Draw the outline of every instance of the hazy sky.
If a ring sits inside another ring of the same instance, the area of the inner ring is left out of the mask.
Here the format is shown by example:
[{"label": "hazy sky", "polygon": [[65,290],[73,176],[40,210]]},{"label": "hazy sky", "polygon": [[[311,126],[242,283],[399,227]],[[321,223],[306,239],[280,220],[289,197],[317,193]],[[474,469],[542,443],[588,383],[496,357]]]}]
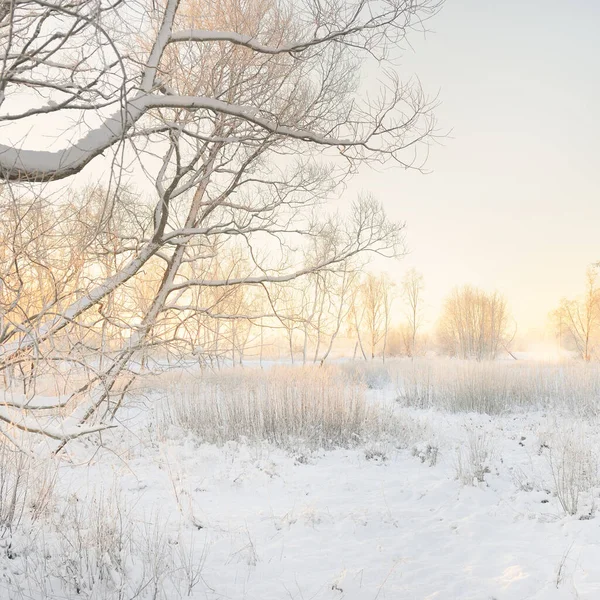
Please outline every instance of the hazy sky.
[{"label": "hazy sky", "polygon": [[396,169],[380,173],[364,172],[350,188],[368,190],[381,199],[392,217],[407,221],[407,240],[412,254],[401,262],[388,265],[389,270],[399,277],[411,265],[419,269],[426,278],[426,297],[433,318],[447,292],[456,284],[470,283],[505,293],[522,333],[545,324],[547,314],[563,296],[577,295],[582,288],[585,269],[592,262],[600,259],[600,201],[598,181],[600,174],[600,1],[596,0],[502,0],[448,0],[442,11],[430,24],[433,33],[412,37],[413,49],[404,54],[402,69],[407,75],[418,74],[426,91],[439,92],[442,104],[437,113],[441,127],[453,130],[442,147],[433,148],[428,166],[433,172],[425,176]]}]

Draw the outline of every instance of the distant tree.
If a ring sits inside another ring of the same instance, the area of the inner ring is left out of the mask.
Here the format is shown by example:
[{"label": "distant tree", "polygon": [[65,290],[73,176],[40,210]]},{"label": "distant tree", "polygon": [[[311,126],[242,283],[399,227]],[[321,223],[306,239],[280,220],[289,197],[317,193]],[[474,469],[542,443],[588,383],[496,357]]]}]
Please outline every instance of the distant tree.
[{"label": "distant tree", "polygon": [[563,298],[559,306],[551,315],[555,325],[561,346],[564,344],[575,349],[579,355],[584,361],[589,362],[595,354],[600,332],[600,290],[598,286],[598,267],[589,267],[586,272],[586,289],[582,298],[571,300]]},{"label": "distant tree", "polygon": [[334,343],[341,329],[343,323],[348,317],[351,310],[350,294],[353,283],[357,276],[357,272],[353,267],[350,261],[344,264],[344,268],[340,274],[338,273],[336,279],[330,287],[330,293],[332,297],[331,305],[333,312],[329,337],[329,341],[325,350],[319,360],[319,340],[317,342],[314,362],[320,361],[322,366],[330,354]]},{"label": "distant tree", "polygon": [[[368,272],[358,284],[358,289],[355,295],[353,313],[355,320],[355,326],[358,339],[363,355],[366,358],[363,342],[364,337],[369,345],[370,358],[374,360],[378,346],[381,346],[382,358],[384,362],[391,319],[391,309],[393,298],[393,284],[386,274],[376,275]],[[361,328],[363,333],[361,337]]]},{"label": "distant tree", "polygon": [[405,313],[407,320],[406,327],[402,327],[402,336],[405,341],[406,354],[411,357],[415,356],[417,336],[418,331],[422,324],[423,320],[423,294],[424,284],[423,275],[413,268],[408,271],[405,275],[402,282],[402,294],[405,306]]},{"label": "distant tree", "polygon": [[502,348],[507,347],[508,340],[509,315],[506,299],[497,292],[489,293],[467,285],[453,291],[444,304],[438,328],[438,338],[446,352],[451,355],[466,359],[473,359],[480,360],[496,358]]}]

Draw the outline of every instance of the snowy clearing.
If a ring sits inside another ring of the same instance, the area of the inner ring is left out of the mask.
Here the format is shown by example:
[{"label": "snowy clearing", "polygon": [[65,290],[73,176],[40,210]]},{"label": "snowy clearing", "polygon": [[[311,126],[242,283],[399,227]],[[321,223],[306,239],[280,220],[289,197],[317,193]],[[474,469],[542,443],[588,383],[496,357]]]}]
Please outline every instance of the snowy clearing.
[{"label": "snowy clearing", "polygon": [[[396,400],[396,387],[390,384],[364,392],[369,405],[390,407],[402,427],[390,436],[327,451],[248,440],[208,445],[173,423],[165,425],[159,392],[133,398],[122,414],[123,427],[102,434],[102,446],[90,439],[75,440],[57,464],[52,458],[31,468],[55,482],[52,497],[35,520],[29,500],[20,526],[3,534],[0,573],[3,598],[225,598],[234,600],[307,599],[458,599],[497,600],[597,598],[600,591],[600,522],[593,515],[598,494],[597,460],[600,429],[595,419],[573,420],[554,412],[534,411],[496,416],[404,407]],[[240,382],[250,375],[234,374]],[[192,385],[184,376],[179,385]]]}]

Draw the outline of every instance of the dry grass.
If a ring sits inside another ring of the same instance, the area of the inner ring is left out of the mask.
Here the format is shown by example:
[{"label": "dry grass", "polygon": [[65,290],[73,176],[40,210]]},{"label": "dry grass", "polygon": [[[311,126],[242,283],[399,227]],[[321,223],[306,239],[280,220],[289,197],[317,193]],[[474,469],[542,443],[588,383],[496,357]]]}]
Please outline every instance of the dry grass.
[{"label": "dry grass", "polygon": [[[195,531],[182,528],[175,532],[169,528],[169,514],[155,512],[145,514],[135,507],[127,506],[115,490],[100,489],[88,495],[68,497],[50,518],[41,523],[42,534],[21,541],[19,549],[10,557],[16,576],[0,578],[0,597],[18,600],[30,600],[34,598],[49,600],[120,600],[129,599],[150,600],[206,596],[207,588],[204,582],[203,570],[208,550],[206,538],[199,540],[194,536]],[[202,590],[196,593],[196,586]]]},{"label": "dry grass", "polygon": [[444,359],[420,359],[415,361],[405,360],[392,361],[388,365],[390,376],[396,387],[399,401],[408,406],[440,409],[455,412],[478,412],[490,414],[498,414],[518,410],[553,409],[584,417],[600,415],[600,365],[574,362],[562,363],[547,363],[527,361],[512,361],[481,362]]},{"label": "dry grass", "polygon": [[29,524],[35,522],[47,513],[52,502],[57,473],[56,464],[49,459],[37,458],[26,452],[18,449],[11,443],[0,439],[0,539],[8,537],[25,521]]},{"label": "dry grass", "polygon": [[403,428],[398,418],[393,416],[391,408],[368,402],[363,385],[336,368],[294,368],[276,367],[267,371],[251,370],[229,370],[214,374],[189,375],[167,391],[168,401],[162,404],[159,419],[163,426],[171,423],[193,433],[205,442],[220,444],[233,440],[266,441],[285,448],[295,447],[300,444],[313,448],[350,447],[369,441],[400,436]]}]

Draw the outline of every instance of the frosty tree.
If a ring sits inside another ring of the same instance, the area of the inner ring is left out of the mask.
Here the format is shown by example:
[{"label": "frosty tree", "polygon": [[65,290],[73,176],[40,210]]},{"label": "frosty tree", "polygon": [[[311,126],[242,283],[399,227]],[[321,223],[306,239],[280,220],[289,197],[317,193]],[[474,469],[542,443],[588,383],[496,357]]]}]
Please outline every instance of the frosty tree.
[{"label": "frosty tree", "polygon": [[[6,436],[12,427],[66,440],[107,426],[136,374],[143,356],[165,343],[183,352],[197,350],[193,333],[205,320],[257,319],[273,314],[276,286],[319,271],[334,272],[365,251],[394,256],[402,240],[402,226],[389,222],[379,204],[370,198],[356,201],[346,220],[315,210],[359,164],[374,161],[421,168],[425,144],[435,132],[431,106],[416,81],[401,82],[393,66],[382,68],[389,53],[436,12],[439,3],[426,0],[214,0],[113,1],[95,0],[0,0],[0,179],[2,183],[0,314],[0,365],[6,390],[0,416]],[[263,298],[261,302],[232,301],[241,288]],[[379,89],[374,93],[374,82],[364,65],[378,69]]]}]

